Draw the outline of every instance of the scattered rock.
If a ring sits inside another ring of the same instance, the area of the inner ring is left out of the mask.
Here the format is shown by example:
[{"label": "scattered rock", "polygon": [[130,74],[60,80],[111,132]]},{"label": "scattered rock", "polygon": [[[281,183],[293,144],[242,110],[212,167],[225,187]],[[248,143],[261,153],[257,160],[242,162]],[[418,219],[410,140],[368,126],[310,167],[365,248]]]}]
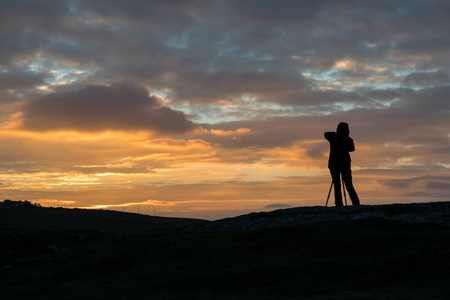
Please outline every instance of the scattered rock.
[{"label": "scattered rock", "polygon": [[0,229],[0,240],[18,240],[19,238],[12,232],[6,229]]},{"label": "scattered rock", "polygon": [[11,265],[7,265],[3,267],[2,268],[3,271],[7,271],[12,269],[12,266]]},{"label": "scattered rock", "polygon": [[72,232],[71,237],[77,240],[78,241],[83,241],[87,239],[85,238],[87,238],[85,234],[77,233],[73,233]]},{"label": "scattered rock", "polygon": [[48,250],[52,251],[53,252],[58,252],[61,250],[56,246],[58,245],[53,244],[49,244],[48,246]]}]

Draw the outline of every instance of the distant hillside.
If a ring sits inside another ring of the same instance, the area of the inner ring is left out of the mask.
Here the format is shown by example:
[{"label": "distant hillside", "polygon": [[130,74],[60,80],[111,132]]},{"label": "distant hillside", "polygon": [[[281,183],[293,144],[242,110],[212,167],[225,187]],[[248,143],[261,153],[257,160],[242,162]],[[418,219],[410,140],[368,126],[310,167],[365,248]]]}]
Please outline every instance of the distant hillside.
[{"label": "distant hillside", "polygon": [[183,227],[196,224],[202,224],[209,221],[194,219],[160,217],[129,213],[105,210],[72,209],[54,208],[48,208],[25,205],[15,206],[0,205],[0,228],[20,229],[59,230],[90,230],[105,231],[132,232],[160,228],[174,228]]}]

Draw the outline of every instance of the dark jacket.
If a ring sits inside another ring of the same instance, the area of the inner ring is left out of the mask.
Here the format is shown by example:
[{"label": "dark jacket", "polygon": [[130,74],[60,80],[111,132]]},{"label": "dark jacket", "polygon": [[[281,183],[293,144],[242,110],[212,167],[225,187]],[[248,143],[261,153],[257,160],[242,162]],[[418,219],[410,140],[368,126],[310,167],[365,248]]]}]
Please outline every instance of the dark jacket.
[{"label": "dark jacket", "polygon": [[324,135],[326,139],[330,142],[330,152],[328,166],[329,169],[337,169],[342,170],[351,168],[351,160],[349,152],[351,152],[355,150],[353,139],[346,135],[339,134],[335,132],[325,132]]}]

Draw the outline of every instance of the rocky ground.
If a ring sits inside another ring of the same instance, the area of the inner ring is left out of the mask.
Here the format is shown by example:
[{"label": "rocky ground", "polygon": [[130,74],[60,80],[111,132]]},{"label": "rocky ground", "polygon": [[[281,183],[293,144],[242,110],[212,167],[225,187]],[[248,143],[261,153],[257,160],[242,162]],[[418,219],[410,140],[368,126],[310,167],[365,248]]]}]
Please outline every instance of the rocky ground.
[{"label": "rocky ground", "polygon": [[[216,221],[180,220],[103,211],[84,211],[42,208],[31,211],[23,211],[13,208],[0,216],[0,299],[199,299],[235,300],[310,299],[319,300],[342,299],[346,300],[375,299],[415,300],[449,299],[450,291],[450,202],[435,203],[408,204],[350,207],[303,207],[250,214]],[[26,227],[33,224],[41,229]],[[21,229],[15,228],[13,224],[20,224]],[[128,230],[118,232],[116,228]]]},{"label": "rocky ground", "polygon": [[192,225],[185,230],[189,231],[202,232],[253,230],[283,226],[306,224],[335,221],[342,221],[374,218],[395,221],[409,224],[424,223],[429,223],[444,224],[450,227],[450,202],[434,202],[430,203],[400,204],[378,205],[370,205],[335,207],[302,207],[278,210],[270,212],[253,213],[233,218],[228,218],[216,221],[200,224]]}]

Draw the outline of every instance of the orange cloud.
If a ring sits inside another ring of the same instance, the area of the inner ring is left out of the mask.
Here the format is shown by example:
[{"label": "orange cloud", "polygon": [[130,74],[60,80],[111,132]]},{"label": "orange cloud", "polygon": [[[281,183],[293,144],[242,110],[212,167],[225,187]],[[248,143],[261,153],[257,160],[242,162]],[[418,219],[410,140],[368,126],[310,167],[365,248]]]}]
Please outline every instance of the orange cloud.
[{"label": "orange cloud", "polygon": [[243,135],[247,134],[251,132],[251,130],[247,128],[240,128],[234,131],[230,130],[226,131],[222,130],[217,130],[211,129],[210,131],[213,135],[220,136],[224,136],[222,137],[228,136]]}]

